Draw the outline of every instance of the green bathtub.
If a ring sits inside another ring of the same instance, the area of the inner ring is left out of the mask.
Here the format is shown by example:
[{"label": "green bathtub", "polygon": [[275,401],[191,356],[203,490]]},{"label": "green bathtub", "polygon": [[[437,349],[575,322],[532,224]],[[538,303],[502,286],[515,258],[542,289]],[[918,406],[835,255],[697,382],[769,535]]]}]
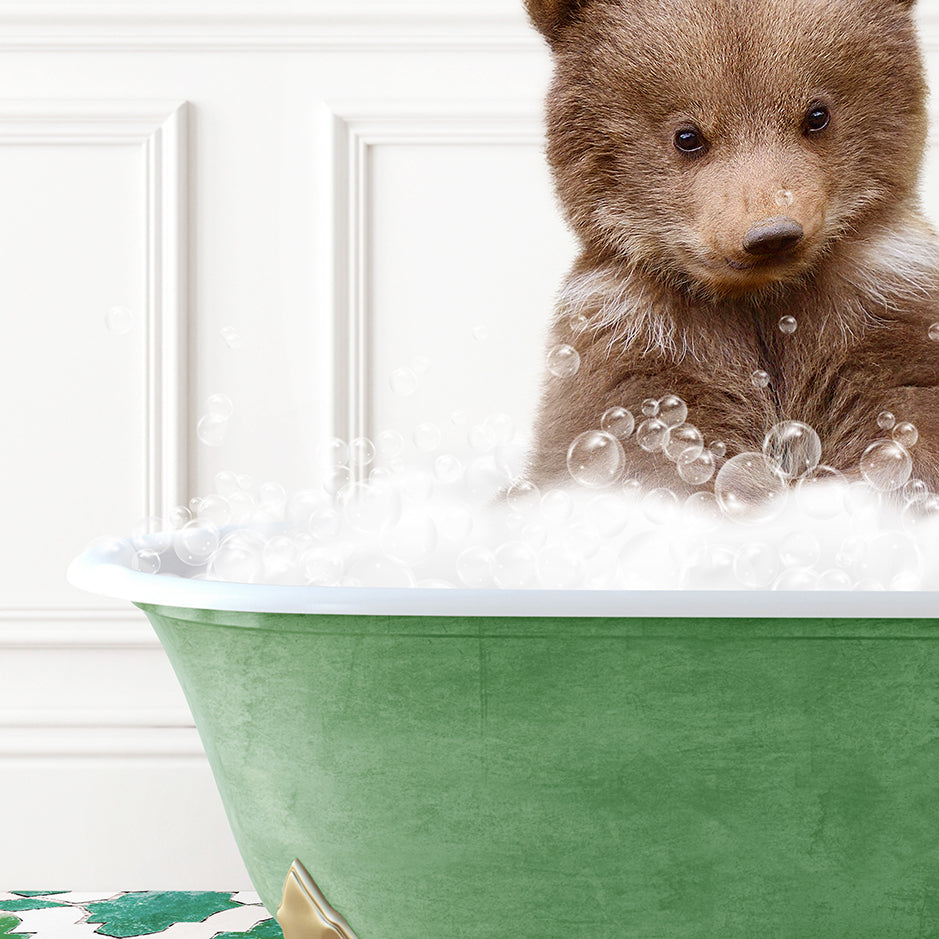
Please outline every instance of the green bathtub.
[{"label": "green bathtub", "polygon": [[939,607],[934,594],[624,593],[322,589],[211,584],[138,574],[85,556],[73,565],[72,582],[100,592],[133,598],[151,619],[189,700],[240,850],[265,905],[276,911],[290,863],[297,857],[357,939],[602,939],[939,937],[939,623],[925,614]]}]

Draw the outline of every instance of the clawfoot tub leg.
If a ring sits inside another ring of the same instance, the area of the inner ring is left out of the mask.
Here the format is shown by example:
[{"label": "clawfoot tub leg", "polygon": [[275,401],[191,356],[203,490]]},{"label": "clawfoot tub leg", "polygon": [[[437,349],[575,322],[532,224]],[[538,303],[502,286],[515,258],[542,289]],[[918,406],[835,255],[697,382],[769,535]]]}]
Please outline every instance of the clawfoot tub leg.
[{"label": "clawfoot tub leg", "polygon": [[277,911],[277,918],[283,930],[285,939],[357,939],[343,917],[331,907],[307,871],[298,859],[294,861],[285,881],[282,901]]}]

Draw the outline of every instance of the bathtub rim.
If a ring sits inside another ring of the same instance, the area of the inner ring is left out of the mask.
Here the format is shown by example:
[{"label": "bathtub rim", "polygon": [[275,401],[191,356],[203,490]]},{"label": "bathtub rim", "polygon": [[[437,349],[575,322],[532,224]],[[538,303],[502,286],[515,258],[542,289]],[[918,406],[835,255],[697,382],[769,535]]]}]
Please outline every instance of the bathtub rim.
[{"label": "bathtub rim", "polygon": [[655,590],[407,588],[328,587],[215,582],[140,572],[107,560],[105,545],[93,545],[73,560],[67,571],[67,581],[83,591],[132,603],[181,608],[256,613],[355,615],[509,617],[739,618],[939,619],[939,591],[881,591]]}]

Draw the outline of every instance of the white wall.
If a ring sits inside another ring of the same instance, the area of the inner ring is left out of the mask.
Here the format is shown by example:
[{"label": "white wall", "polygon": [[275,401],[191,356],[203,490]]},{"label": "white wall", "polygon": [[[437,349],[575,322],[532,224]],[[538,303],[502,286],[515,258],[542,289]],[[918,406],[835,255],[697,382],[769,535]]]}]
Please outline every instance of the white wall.
[{"label": "white wall", "polygon": [[[266,0],[0,2],[0,315],[4,324],[0,360],[0,504],[5,533],[0,552],[0,794],[4,807],[0,887],[241,888],[247,884],[184,701],[150,628],[134,610],[76,592],[63,582],[66,562],[97,534],[126,532],[135,520],[203,493],[222,467],[300,487],[314,473],[316,440],[433,420],[448,427],[455,408],[476,418],[507,409],[523,423],[531,408],[541,357],[541,333],[573,245],[558,219],[541,151],[539,110],[551,63],[520,12],[521,0]],[[194,434],[208,394],[229,394],[236,410],[225,445],[208,449]],[[939,87],[939,0],[920,0],[935,87]],[[405,398],[390,393],[390,373],[429,358],[417,395]],[[133,327],[122,335],[105,329],[105,314],[115,306],[133,311]],[[939,217],[939,160],[930,161],[927,200]],[[243,342],[230,349],[222,329],[235,329]]]}]

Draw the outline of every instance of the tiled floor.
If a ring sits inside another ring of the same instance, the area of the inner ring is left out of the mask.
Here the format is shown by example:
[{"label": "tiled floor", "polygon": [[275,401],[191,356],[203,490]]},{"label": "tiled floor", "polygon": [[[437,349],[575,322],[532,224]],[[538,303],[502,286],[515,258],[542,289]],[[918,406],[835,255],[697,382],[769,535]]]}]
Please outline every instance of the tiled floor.
[{"label": "tiled floor", "polygon": [[164,939],[282,939],[282,930],[253,893],[198,892],[40,891],[0,892],[0,939],[76,939],[95,936],[118,937],[160,937]]}]

